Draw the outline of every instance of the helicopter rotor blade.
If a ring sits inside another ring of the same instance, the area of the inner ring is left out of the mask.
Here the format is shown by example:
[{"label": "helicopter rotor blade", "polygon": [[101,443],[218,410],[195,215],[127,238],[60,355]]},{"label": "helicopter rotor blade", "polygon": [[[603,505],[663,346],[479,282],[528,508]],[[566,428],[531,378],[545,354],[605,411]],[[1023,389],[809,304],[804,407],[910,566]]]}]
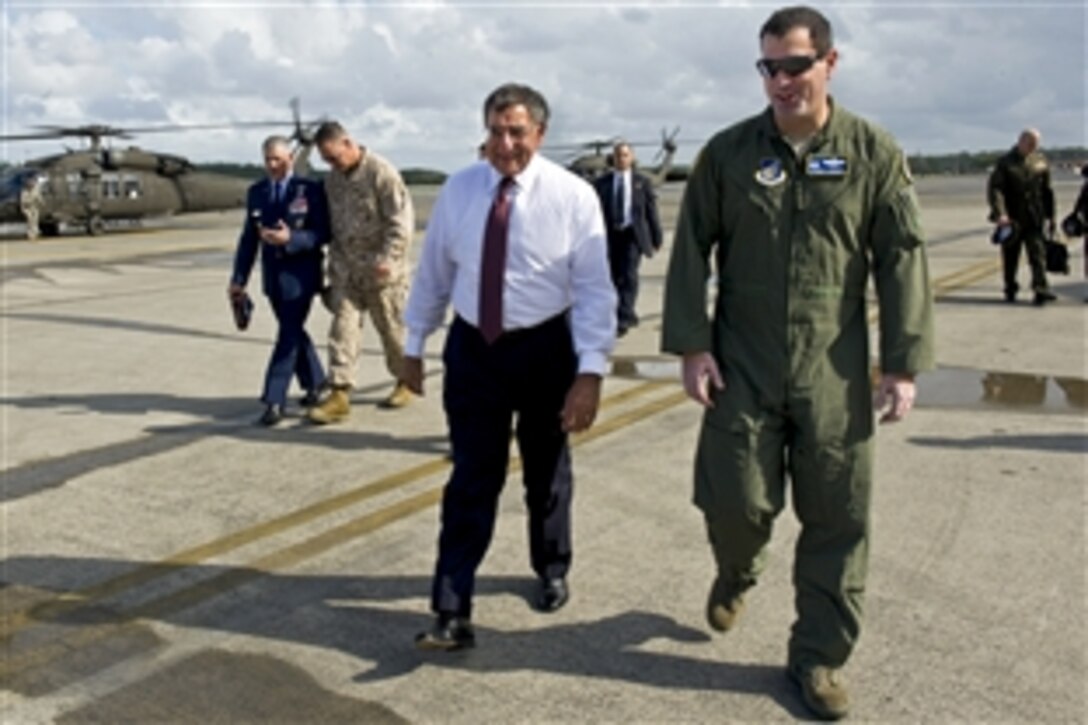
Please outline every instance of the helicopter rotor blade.
[{"label": "helicopter rotor blade", "polygon": [[109,137],[114,138],[131,139],[134,134],[163,133],[208,130],[225,130],[243,128],[282,127],[285,121],[264,120],[262,121],[241,121],[207,124],[173,124],[150,126],[117,127],[103,124],[89,124],[78,126],[49,125],[41,124],[33,126],[39,132],[0,135],[0,140],[38,140],[68,137],[81,137],[95,140]]}]

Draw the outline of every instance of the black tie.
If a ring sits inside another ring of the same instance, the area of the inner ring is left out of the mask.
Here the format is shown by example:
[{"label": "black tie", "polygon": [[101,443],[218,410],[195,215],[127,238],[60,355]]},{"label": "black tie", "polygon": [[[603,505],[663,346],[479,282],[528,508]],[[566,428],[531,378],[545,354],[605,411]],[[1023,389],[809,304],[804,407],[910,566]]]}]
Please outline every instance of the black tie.
[{"label": "black tie", "polygon": [[620,229],[624,228],[624,207],[625,185],[625,175],[619,172],[616,179],[613,215],[613,224],[615,228]]}]

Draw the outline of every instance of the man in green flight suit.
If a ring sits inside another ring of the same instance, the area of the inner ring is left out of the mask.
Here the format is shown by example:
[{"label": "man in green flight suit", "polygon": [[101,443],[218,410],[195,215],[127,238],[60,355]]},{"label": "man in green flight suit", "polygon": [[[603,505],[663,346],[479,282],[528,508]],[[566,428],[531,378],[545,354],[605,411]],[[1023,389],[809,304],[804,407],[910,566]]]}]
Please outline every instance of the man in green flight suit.
[{"label": "man in green flight suit", "polygon": [[[819,717],[838,718],[848,713],[848,694],[839,674],[859,636],[866,571],[874,424],[866,301],[867,278],[872,274],[879,303],[881,373],[876,399],[882,422],[899,420],[911,409],[915,393],[914,374],[933,365],[932,297],[914,187],[902,153],[890,135],[847,112],[829,98],[827,86],[838,59],[827,18],[809,7],[776,10],[759,31],[762,57],[757,63],[770,104],[764,112],[718,133],[701,152],[684,195],[667,277],[661,349],[682,356],[686,393],[706,408],[696,456],[694,500],[704,516],[718,571],[706,605],[709,626],[724,632],[734,625],[761,570],[774,519],[784,506],[785,479],[791,480],[793,505],[802,525],[794,566],[797,619],[790,638],[787,673],[799,685],[805,702]],[[712,253],[718,275],[713,320],[706,312]]]},{"label": "man in green flight suit", "polygon": [[988,180],[987,195],[990,211],[990,221],[1010,231],[1001,244],[1004,278],[1004,293],[1006,301],[1014,303],[1019,287],[1016,279],[1022,247],[1026,249],[1035,304],[1041,306],[1056,299],[1055,295],[1049,291],[1045,267],[1044,223],[1047,235],[1053,237],[1055,230],[1055,204],[1047,160],[1039,150],[1040,134],[1036,129],[1025,129],[1021,134],[1016,145],[998,160]]}]

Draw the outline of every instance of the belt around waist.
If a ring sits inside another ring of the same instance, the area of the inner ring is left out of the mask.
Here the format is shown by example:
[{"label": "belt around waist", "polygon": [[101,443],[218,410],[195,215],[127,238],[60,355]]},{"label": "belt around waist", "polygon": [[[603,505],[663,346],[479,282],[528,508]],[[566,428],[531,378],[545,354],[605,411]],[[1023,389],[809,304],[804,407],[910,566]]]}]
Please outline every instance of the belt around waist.
[{"label": "belt around waist", "polygon": [[[500,342],[504,340],[516,340],[521,338],[557,325],[567,326],[567,317],[569,312],[568,308],[554,316],[550,317],[535,325],[527,327],[504,330],[496,342]],[[461,324],[479,333],[479,328],[466,320],[457,313],[454,318],[454,324]]]}]

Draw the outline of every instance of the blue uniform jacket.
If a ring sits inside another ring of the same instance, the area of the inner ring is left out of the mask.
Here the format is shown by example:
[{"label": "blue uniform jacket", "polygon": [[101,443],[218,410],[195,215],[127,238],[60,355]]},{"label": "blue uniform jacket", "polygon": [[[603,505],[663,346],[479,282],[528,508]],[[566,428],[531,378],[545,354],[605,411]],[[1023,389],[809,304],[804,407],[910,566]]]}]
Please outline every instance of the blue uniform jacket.
[{"label": "blue uniform jacket", "polygon": [[[259,250],[262,264],[262,290],[267,297],[287,301],[316,294],[321,287],[323,251],[321,247],[329,241],[329,224],[327,203],[322,183],[293,175],[288,181],[283,200],[279,202],[272,200],[272,183],[267,177],[251,185],[247,194],[246,215],[235,256],[231,282],[242,286],[246,285]],[[285,246],[279,246],[263,243],[258,235],[258,225],[275,226],[281,218],[290,229],[290,240]]]}]

